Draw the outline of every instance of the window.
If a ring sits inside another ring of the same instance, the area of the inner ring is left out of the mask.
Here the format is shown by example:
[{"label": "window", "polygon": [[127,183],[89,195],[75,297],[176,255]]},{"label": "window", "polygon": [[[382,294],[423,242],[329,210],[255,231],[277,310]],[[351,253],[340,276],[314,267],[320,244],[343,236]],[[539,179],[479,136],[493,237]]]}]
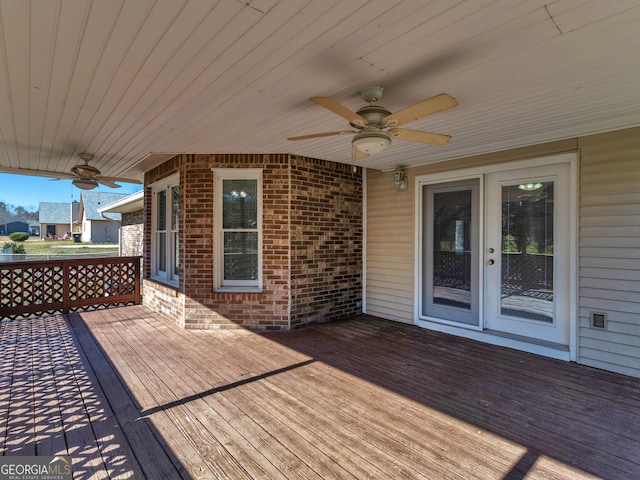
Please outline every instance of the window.
[{"label": "window", "polygon": [[214,169],[215,179],[215,197],[216,259],[215,266],[216,289],[223,289],[249,291],[261,288],[261,244],[262,174],[261,170],[253,169]]},{"label": "window", "polygon": [[151,278],[174,285],[178,285],[179,257],[179,175],[174,175],[152,186],[152,217]]}]

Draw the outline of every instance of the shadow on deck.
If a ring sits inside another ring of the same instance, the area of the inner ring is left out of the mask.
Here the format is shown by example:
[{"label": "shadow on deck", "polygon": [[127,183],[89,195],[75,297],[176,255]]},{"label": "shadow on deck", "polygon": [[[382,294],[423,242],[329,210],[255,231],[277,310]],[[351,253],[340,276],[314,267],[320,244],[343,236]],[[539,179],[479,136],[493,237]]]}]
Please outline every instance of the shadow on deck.
[{"label": "shadow on deck", "polygon": [[286,333],[257,334],[246,331],[197,331],[181,329],[141,305],[80,313],[0,322],[0,455],[70,454],[77,478],[440,478],[516,479],[525,478],[591,478],[640,479],[640,380],[365,316]]}]

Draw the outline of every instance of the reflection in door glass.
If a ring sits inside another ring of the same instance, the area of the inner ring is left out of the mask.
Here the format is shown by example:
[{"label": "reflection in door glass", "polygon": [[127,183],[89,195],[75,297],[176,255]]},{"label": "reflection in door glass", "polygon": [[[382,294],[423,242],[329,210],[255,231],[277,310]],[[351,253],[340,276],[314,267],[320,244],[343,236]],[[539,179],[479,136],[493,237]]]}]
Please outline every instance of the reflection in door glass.
[{"label": "reflection in door glass", "polygon": [[434,304],[453,306],[469,310],[471,306],[471,214],[472,193],[469,188],[460,190],[434,193],[433,208],[433,285],[432,300]]},{"label": "reflection in door glass", "polygon": [[533,182],[502,187],[502,244],[501,267],[501,314],[514,317],[553,323],[553,312],[554,206],[554,182]]}]

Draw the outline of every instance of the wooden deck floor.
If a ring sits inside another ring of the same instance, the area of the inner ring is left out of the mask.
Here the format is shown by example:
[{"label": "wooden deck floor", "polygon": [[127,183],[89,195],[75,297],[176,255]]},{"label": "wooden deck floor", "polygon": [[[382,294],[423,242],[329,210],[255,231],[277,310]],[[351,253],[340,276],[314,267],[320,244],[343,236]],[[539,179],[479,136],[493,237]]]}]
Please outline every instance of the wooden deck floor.
[{"label": "wooden deck floor", "polygon": [[142,306],[25,320],[0,322],[0,455],[70,454],[76,478],[124,478],[327,479],[332,478],[515,479],[528,478],[579,479],[583,478],[640,479],[640,380],[364,316],[287,333],[256,334],[246,331],[184,331]]}]

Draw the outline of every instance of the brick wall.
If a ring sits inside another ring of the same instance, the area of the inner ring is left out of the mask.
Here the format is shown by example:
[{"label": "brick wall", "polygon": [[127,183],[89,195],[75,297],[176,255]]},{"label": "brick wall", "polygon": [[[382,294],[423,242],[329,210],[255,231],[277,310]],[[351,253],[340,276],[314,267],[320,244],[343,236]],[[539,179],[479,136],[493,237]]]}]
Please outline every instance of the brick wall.
[{"label": "brick wall", "polygon": [[162,284],[146,278],[142,283],[142,303],[151,309],[162,314],[184,328],[185,325],[185,298],[183,293],[176,289]]},{"label": "brick wall", "polygon": [[122,214],[121,229],[121,248],[123,256],[140,256],[143,254],[144,236],[144,219],[143,210],[140,211]]},{"label": "brick wall", "polygon": [[[180,172],[180,284],[175,295],[169,293],[170,287],[157,288],[155,282],[148,282],[144,290],[144,303],[163,311],[187,328],[243,328],[283,330],[304,324],[329,320],[359,313],[361,308],[362,183],[360,169],[354,174],[350,166],[280,154],[240,155],[179,155],[147,173],[145,177],[145,186],[170,175]],[[262,168],[263,207],[262,216],[262,293],[214,292],[214,254],[216,245],[214,235],[214,180],[212,168]],[[150,234],[145,237],[145,279],[150,277]],[[145,195],[146,229],[151,232],[151,195]]]},{"label": "brick wall", "polygon": [[362,287],[362,170],[348,165],[299,157],[291,157],[291,300],[292,304],[291,319],[291,329],[306,324],[328,321],[343,318],[361,313]]}]

